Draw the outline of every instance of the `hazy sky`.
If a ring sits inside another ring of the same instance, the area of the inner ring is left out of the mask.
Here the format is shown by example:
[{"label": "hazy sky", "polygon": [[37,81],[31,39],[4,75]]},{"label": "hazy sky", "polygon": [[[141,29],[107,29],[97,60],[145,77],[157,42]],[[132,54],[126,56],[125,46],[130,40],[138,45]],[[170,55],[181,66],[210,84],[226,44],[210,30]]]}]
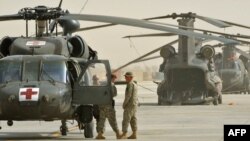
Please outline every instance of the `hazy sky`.
[{"label": "hazy sky", "polygon": [[[203,16],[226,20],[250,26],[250,1],[248,0],[88,0],[87,4],[81,13],[84,14],[92,14],[116,16],[135,18],[139,19],[143,18],[166,15],[173,13],[182,13],[193,12]],[[158,31],[149,30],[118,25],[111,27],[76,33],[76,34],[81,35],[92,48],[97,51],[100,59],[109,59],[112,67],[115,68],[137,57],[146,53],[177,38],[175,37],[141,38],[132,39],[132,43],[127,39],[122,39],[121,37],[132,34],[151,33],[158,33]],[[45,5],[51,7],[58,6],[59,0],[0,0],[0,15],[13,14],[17,13],[22,7],[34,7],[38,5]],[[9,21],[0,23],[0,36],[1,38],[7,35],[12,36],[16,36],[25,35],[25,21]],[[197,19],[195,25],[198,28],[203,28],[228,33],[238,33],[250,35],[250,30],[239,28],[231,27],[227,29],[219,29]],[[79,13],[86,0],[64,0],[62,6],[63,9],[67,9],[72,13]],[[162,61],[162,59],[157,59],[157,60],[146,62],[143,66],[159,65]],[[81,27],[96,25],[101,23],[85,22],[81,22]],[[175,20],[169,19],[159,20],[157,21],[169,23],[177,24]],[[30,29],[30,35],[35,30]]]}]

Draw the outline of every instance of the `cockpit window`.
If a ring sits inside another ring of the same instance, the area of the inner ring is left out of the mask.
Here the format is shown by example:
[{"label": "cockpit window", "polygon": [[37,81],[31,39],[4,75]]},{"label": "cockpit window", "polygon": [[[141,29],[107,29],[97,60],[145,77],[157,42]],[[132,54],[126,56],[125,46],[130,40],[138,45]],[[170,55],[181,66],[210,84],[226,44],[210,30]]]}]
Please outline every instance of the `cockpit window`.
[{"label": "cockpit window", "polygon": [[21,62],[17,61],[12,61],[12,62],[5,60],[7,61],[1,61],[0,64],[0,83],[8,82],[13,81],[20,81],[21,79]]},{"label": "cockpit window", "polygon": [[42,71],[41,74],[41,80],[45,80],[61,82],[66,83],[67,73],[66,65],[64,61],[43,61],[43,63],[41,67],[42,67],[41,70]]}]

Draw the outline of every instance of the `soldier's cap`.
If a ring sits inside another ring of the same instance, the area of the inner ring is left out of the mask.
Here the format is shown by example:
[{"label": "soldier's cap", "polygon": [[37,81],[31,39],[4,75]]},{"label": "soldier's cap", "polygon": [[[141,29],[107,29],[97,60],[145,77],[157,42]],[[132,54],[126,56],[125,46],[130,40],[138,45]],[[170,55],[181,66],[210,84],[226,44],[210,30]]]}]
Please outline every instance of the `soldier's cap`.
[{"label": "soldier's cap", "polygon": [[131,72],[126,72],[124,76],[128,76],[133,77],[133,73]]},{"label": "soldier's cap", "polygon": [[117,76],[115,74],[111,74],[111,78],[115,78],[116,80]]}]

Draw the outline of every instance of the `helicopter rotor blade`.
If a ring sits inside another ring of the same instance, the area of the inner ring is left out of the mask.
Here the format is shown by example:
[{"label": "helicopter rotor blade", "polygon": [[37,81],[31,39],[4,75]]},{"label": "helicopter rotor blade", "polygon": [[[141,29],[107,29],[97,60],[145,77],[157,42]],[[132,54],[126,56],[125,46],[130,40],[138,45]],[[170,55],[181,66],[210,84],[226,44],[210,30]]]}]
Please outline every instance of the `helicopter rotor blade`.
[{"label": "helicopter rotor blade", "polygon": [[[106,27],[117,25],[118,24],[101,24],[103,25],[94,26],[82,28],[80,28],[77,30],[78,32],[81,31],[85,31],[95,29]],[[149,18],[143,18],[145,19],[141,19],[144,20],[152,20]]]},{"label": "helicopter rotor blade", "polygon": [[208,35],[204,34],[196,33],[197,32],[187,31],[182,29],[178,29],[167,27],[168,26],[159,25],[159,23],[157,23],[141,20],[126,18],[118,17],[106,16],[96,15],[78,14],[66,14],[66,15],[59,18],[60,19],[71,19],[87,21],[104,22],[110,23],[117,24],[132,26],[144,28],[157,30],[170,32],[173,33],[180,35],[184,35],[189,37],[193,37],[210,39],[217,40],[223,42],[227,44],[238,44],[239,42],[232,39],[227,39],[215,36]]},{"label": "helicopter rotor blade", "polygon": [[162,57],[158,55],[158,56],[149,57],[144,59],[141,59],[133,63],[137,63],[147,61],[154,59],[157,59]]},{"label": "helicopter rotor blade", "polygon": [[236,23],[226,21],[222,20],[221,21],[225,22],[223,23],[227,23],[227,24],[236,26],[244,28],[250,29],[250,26],[243,25]]},{"label": "helicopter rotor blade", "polygon": [[194,17],[198,18],[199,19],[207,22],[218,27],[223,28],[230,27],[231,25],[224,22],[220,20],[215,19],[207,17],[201,16],[195,14]]},{"label": "helicopter rotor blade", "polygon": [[141,60],[142,59],[160,50],[161,48],[166,47],[167,47],[174,44],[178,42],[178,40],[175,40],[171,42],[156,49],[154,49],[154,50],[147,53],[129,62],[124,65],[121,66],[114,70],[113,73],[118,71],[123,68],[128,66],[129,65]]},{"label": "helicopter rotor blade", "polygon": [[167,18],[172,18],[174,19],[178,17],[184,17],[197,18],[211,24],[220,28],[224,28],[232,26],[231,25],[220,20],[215,19],[211,18],[198,15],[194,13],[188,12],[190,13],[184,13],[178,14],[174,13],[169,15],[154,17],[148,18],[148,20],[162,19]]},{"label": "helicopter rotor blade", "polygon": [[174,36],[178,34],[170,33],[155,33],[153,34],[147,34],[133,35],[125,36],[122,38],[128,38],[141,37],[152,37],[165,36]]},{"label": "helicopter rotor blade", "polygon": [[14,14],[10,15],[4,15],[0,16],[0,21],[4,21],[15,20],[19,20],[23,19],[23,16],[19,14]]},{"label": "helicopter rotor blade", "polygon": [[[183,28],[188,29],[199,31],[201,31],[207,33],[211,33],[215,34],[222,35],[226,36],[239,38],[250,39],[250,36],[246,35],[238,34],[229,34],[215,31],[207,30],[196,28],[187,27],[183,26],[170,25],[170,26],[179,27]],[[149,34],[145,34],[141,35],[131,35],[123,37],[123,38],[136,37],[148,37],[152,36]],[[155,33],[153,34],[152,35],[153,36],[172,36],[169,34],[174,34],[172,33]],[[164,23],[161,24],[165,25]],[[169,25],[168,23],[167,25]],[[176,33],[175,35],[177,35]],[[143,36],[144,35],[146,36]]]}]

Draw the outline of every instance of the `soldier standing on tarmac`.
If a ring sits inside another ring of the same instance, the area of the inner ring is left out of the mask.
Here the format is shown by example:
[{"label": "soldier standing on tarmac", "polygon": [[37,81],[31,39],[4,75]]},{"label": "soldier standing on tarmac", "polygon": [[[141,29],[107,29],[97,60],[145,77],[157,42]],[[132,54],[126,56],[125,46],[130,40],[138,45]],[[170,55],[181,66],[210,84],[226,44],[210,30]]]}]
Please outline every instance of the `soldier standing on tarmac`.
[{"label": "soldier standing on tarmac", "polygon": [[[125,98],[123,104],[124,113],[123,114],[122,129],[123,133],[121,137],[121,139],[137,139],[137,119],[136,115],[138,102],[137,93],[137,86],[133,81],[133,73],[131,72],[126,72],[125,76],[124,74],[127,84],[127,85],[125,93]],[[129,124],[131,125],[131,128],[133,132],[131,136],[127,137],[127,133]]]},{"label": "soldier standing on tarmac", "polygon": [[[96,129],[98,133],[98,136],[97,134],[96,139],[105,139],[105,137],[103,136],[105,125],[106,118],[107,118],[113,130],[116,134],[117,139],[120,139],[121,135],[119,130],[118,128],[116,116],[115,105],[115,101],[113,100],[111,101],[113,102],[108,105],[99,105],[100,115],[98,123],[97,121],[97,125]],[[116,80],[116,75],[112,74],[111,76],[112,86],[112,93],[113,97],[117,96],[117,90],[114,84],[115,78]]]}]

